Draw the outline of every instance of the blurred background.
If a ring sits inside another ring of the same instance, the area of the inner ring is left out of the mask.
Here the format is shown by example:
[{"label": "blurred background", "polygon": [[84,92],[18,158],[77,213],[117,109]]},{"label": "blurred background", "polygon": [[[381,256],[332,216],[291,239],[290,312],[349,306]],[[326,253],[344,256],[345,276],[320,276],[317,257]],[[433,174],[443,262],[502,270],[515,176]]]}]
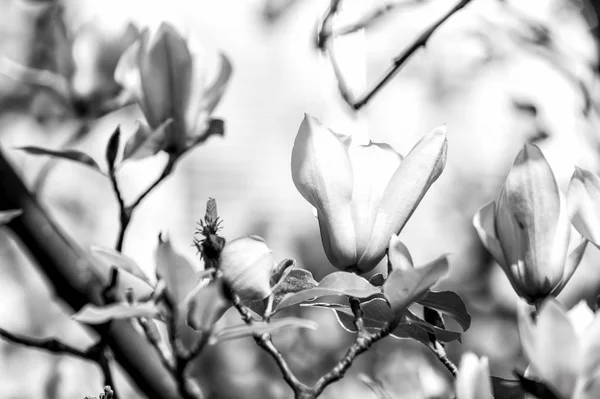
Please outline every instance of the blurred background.
[{"label": "blurred background", "polygon": [[[527,141],[539,145],[551,164],[564,191],[575,164],[600,173],[600,104],[597,3],[586,0],[475,0],[451,18],[365,108],[354,114],[342,100],[328,59],[316,50],[317,24],[329,5],[329,0],[223,0],[219,1],[61,0],[62,12],[56,12],[55,1],[0,0],[0,144],[58,222],[82,245],[114,246],[118,225],[118,209],[107,178],[70,162],[56,162],[49,167],[47,158],[28,156],[12,148],[25,145],[78,148],[104,163],[103,149],[117,124],[129,135],[141,113],[135,105],[106,115],[103,103],[120,90],[111,77],[120,53],[135,39],[136,27],[156,27],[165,19],[199,41],[210,69],[219,50],[233,61],[234,75],[215,114],[226,121],[226,136],[212,138],[179,161],[175,174],[152,193],[135,214],[123,250],[152,274],[158,232],[169,232],[176,248],[200,266],[191,241],[197,221],[203,216],[207,197],[216,197],[226,239],[254,233],[264,237],[278,258],[293,257],[318,280],[333,271],[322,250],[317,222],[291,181],[290,160],[292,145],[304,113],[310,113],[335,130],[348,134],[367,131],[373,141],[386,141],[404,155],[423,134],[442,123],[448,125],[448,165],[400,235],[418,264],[449,252],[452,274],[440,286],[461,293],[474,320],[462,343],[447,346],[451,359],[457,362],[465,349],[490,357],[492,375],[510,377],[514,366],[524,367],[515,321],[516,297],[504,275],[482,247],[470,221],[478,208],[495,197],[520,147]],[[9,234],[1,234],[0,326],[10,331],[38,337],[56,336],[82,349],[94,339],[76,323]],[[364,43],[339,66],[353,87],[371,86],[414,38],[455,3],[449,0],[360,1],[361,12],[339,16],[345,21],[372,15],[364,34]],[[375,398],[358,377],[361,372],[381,381],[394,398],[446,397],[451,378],[429,351],[417,343],[389,338],[358,359],[348,376],[325,391],[325,398]],[[79,398],[99,392],[103,382],[97,366],[0,341],[0,398]],[[278,398],[292,395],[271,359],[257,348],[252,338],[211,346],[193,367],[207,398]],[[273,338],[300,377],[311,384],[341,358],[353,337],[338,325],[331,311],[301,308],[293,311],[318,321],[318,331],[287,331]],[[561,298],[570,307],[581,299],[594,301],[600,287],[600,258],[595,248],[589,248],[585,259]],[[120,178],[127,198],[133,198],[155,178],[167,158],[160,155],[124,166]],[[63,77],[70,98],[62,100],[30,74],[40,69]],[[139,396],[119,370],[117,384],[121,397],[134,398]],[[364,62],[362,82],[355,82],[358,62]],[[226,323],[240,323],[234,312],[225,314]]]}]

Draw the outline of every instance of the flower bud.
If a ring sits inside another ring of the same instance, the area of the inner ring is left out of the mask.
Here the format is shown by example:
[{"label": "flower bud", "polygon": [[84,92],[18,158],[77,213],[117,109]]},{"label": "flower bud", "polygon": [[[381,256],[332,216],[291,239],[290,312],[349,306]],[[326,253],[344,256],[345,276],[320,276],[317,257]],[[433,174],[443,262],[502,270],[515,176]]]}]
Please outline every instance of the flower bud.
[{"label": "flower bud", "polygon": [[271,293],[270,281],[272,272],[276,264],[271,251],[264,240],[260,237],[256,236],[248,236],[239,238],[227,243],[221,253],[219,263],[219,269],[224,280],[226,281],[233,292],[240,296],[241,300],[250,300],[263,299]]}]

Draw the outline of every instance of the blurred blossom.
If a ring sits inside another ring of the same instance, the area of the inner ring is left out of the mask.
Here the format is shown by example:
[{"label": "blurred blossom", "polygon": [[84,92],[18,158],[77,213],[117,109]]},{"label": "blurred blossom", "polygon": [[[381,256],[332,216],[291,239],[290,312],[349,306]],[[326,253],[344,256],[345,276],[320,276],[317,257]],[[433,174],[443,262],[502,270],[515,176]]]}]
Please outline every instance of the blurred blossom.
[{"label": "blurred blossom", "polygon": [[391,237],[402,229],[429,188],[442,172],[445,165],[447,144],[445,127],[438,127],[424,136],[404,159],[388,144],[370,142],[366,145],[359,144],[349,136],[341,136],[322,125],[316,118],[306,115],[298,131],[292,154],[292,176],[297,189],[306,200],[316,208],[325,253],[332,264],[340,270],[367,272],[373,269],[383,257]]},{"label": "blurred blossom", "polygon": [[592,242],[595,246],[600,246],[600,179],[596,174],[584,169],[576,167],[570,182],[567,195],[569,211],[574,227],[586,238]]},{"label": "blurred blossom", "polygon": [[270,282],[272,273],[276,265],[272,252],[263,239],[257,236],[248,236],[236,239],[227,243],[221,253],[219,263],[219,270],[222,274],[223,279],[227,282],[230,288],[244,300],[265,299],[271,292],[271,287]]},{"label": "blurred blossom", "polygon": [[571,227],[564,198],[558,187],[550,166],[537,146],[526,144],[515,160],[497,200],[482,207],[475,216],[473,223],[483,243],[503,269],[517,294],[532,304],[539,303],[549,295],[557,296],[574,273],[581,259],[587,242]]},{"label": "blurred blossom", "polygon": [[459,370],[456,381],[456,399],[493,399],[491,380],[489,372],[488,360],[486,357],[478,358],[474,353],[465,353],[461,360]]},{"label": "blurred blossom", "polygon": [[535,323],[524,305],[520,308],[519,317],[519,326],[521,341],[525,354],[530,363],[527,373],[540,379],[564,398],[577,399],[590,399],[600,397],[600,325],[600,317],[589,309],[585,310],[579,304],[574,310],[575,315],[567,312],[556,300],[551,299],[543,303],[537,315]]},{"label": "blurred blossom", "polygon": [[160,145],[157,151],[161,149],[171,154],[180,154],[203,138],[209,126],[210,115],[219,102],[231,73],[231,65],[225,56],[221,54],[221,64],[216,80],[210,85],[206,84],[207,61],[206,57],[193,49],[191,42],[178,33],[173,26],[164,22],[152,38],[148,29],[143,31],[140,38],[126,50],[119,62],[115,72],[115,80],[120,83],[139,104],[149,126],[139,130],[144,135],[158,134],[154,141],[158,141]]}]

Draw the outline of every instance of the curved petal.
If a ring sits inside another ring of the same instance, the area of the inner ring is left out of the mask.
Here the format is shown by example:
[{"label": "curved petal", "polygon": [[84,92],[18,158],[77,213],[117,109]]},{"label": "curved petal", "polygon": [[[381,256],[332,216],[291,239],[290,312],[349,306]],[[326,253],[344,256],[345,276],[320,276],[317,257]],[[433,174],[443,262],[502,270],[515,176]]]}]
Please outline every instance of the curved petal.
[{"label": "curved petal", "polygon": [[397,235],[393,234],[391,238],[389,243],[388,254],[389,263],[391,264],[391,269],[394,270],[398,269],[404,271],[414,269],[414,263],[410,253],[407,247],[402,243]]},{"label": "curved petal", "polygon": [[139,63],[144,95],[144,111],[150,125],[154,128],[170,117],[174,118],[176,123],[182,123],[182,116],[186,94],[189,89],[192,73],[192,58],[184,38],[169,24],[163,22],[146,52],[143,53]]},{"label": "curved petal", "polygon": [[567,196],[569,215],[575,228],[584,236],[596,245],[600,245],[600,177],[591,172],[581,168],[575,167],[575,170],[570,181]]},{"label": "curved petal", "polygon": [[595,316],[591,324],[586,329],[581,336],[580,343],[581,341],[581,350],[584,358],[579,359],[581,369],[580,372],[583,377],[590,377],[600,373],[600,313],[595,315]]},{"label": "curved petal", "polygon": [[321,125],[319,121],[309,115],[305,115],[294,144],[291,163],[293,181],[300,194],[312,205],[317,209],[322,239],[326,255],[332,264],[337,267],[343,269],[354,267],[357,261],[353,217],[352,219],[351,203],[353,188],[353,172],[350,159],[344,146],[332,131]]},{"label": "curved petal", "polygon": [[392,176],[400,165],[402,158],[392,147],[386,144],[370,142],[367,146],[353,144],[349,146],[348,153],[352,164],[354,179],[354,188],[352,198],[352,202],[356,236],[356,246],[358,256],[363,253],[368,244],[382,196]]},{"label": "curved petal", "polygon": [[[556,180],[548,163],[538,147],[526,144],[517,157],[508,175],[498,200],[496,211],[496,231],[508,266],[512,268],[516,266],[522,273],[523,284],[528,290],[530,297],[545,297],[560,281],[566,253],[558,254],[561,258],[557,259],[554,249],[560,217],[560,199]],[[554,268],[553,265],[562,265]]]},{"label": "curved petal", "polygon": [[114,80],[120,85],[136,99],[136,101],[141,102],[143,94],[142,91],[139,63],[140,52],[145,43],[148,39],[148,32],[144,31],[140,39],[135,42],[126,49],[120,58],[114,72]]},{"label": "curved petal", "polygon": [[473,224],[483,244],[492,255],[498,264],[505,269],[506,263],[500,243],[496,237],[495,210],[495,202],[491,201],[478,210],[473,219]]},{"label": "curved petal", "polygon": [[456,381],[456,399],[493,399],[491,381],[489,371],[488,360],[484,357],[480,359],[473,353],[465,353],[462,358],[460,363],[459,370]]},{"label": "curved petal", "polygon": [[535,351],[530,360],[542,379],[551,385],[566,398],[571,397],[575,386],[582,354],[577,336],[563,307],[556,300],[547,300],[542,306],[538,314],[535,330]]},{"label": "curved petal", "polygon": [[580,263],[587,247],[589,241],[575,230],[572,226],[568,226],[571,228],[571,237],[569,247],[569,252],[568,252],[564,267],[563,275],[561,280],[557,287],[553,290],[552,295],[557,296],[563,289],[573,275]]},{"label": "curved petal", "polygon": [[412,149],[400,165],[390,180],[384,192],[367,248],[361,257],[359,263],[359,268],[369,270],[376,266],[383,256],[392,234],[400,232],[414,211],[429,188],[437,179],[445,167],[447,149],[446,126],[441,126],[426,134]]}]

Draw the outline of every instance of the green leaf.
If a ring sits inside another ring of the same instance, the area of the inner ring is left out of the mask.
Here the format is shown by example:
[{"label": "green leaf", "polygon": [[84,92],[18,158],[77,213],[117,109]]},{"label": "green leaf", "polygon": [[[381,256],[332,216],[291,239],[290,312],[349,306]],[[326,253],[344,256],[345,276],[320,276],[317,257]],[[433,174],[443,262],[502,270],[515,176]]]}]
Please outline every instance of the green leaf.
[{"label": "green leaf", "polygon": [[[278,306],[286,295],[301,292],[315,287],[319,284],[314,279],[312,275],[309,271],[302,269],[292,269],[276,286],[273,290],[272,294],[273,298],[273,308],[277,311],[281,309]],[[247,304],[250,309],[259,315],[263,315],[267,305],[268,298],[263,300],[253,301]]]},{"label": "green leaf", "polygon": [[401,315],[403,310],[412,303],[421,299],[424,294],[441,278],[447,274],[448,270],[448,263],[447,258],[443,256],[421,267],[412,269],[396,269],[391,272],[383,286],[383,294],[388,301],[394,313]]},{"label": "green leaf", "polygon": [[116,158],[117,158],[120,141],[120,126],[117,127],[109,139],[107,146],[105,155],[109,171],[113,171],[114,170]]},{"label": "green leaf", "polygon": [[527,399],[526,393],[521,386],[520,382],[516,380],[509,380],[493,376],[491,377],[493,389],[493,394],[495,399]]},{"label": "green leaf", "polygon": [[381,293],[379,288],[372,285],[364,278],[351,273],[343,272],[335,272],[323,278],[316,287],[296,293],[287,295],[279,304],[275,309],[278,310],[301,303],[306,301],[325,296],[338,295],[342,295],[365,299]]},{"label": "green leaf", "polygon": [[279,283],[283,283],[288,274],[292,271],[295,266],[295,260],[291,259],[285,259],[278,263],[278,264],[273,270],[270,281],[271,288],[272,286],[275,291],[278,287]]},{"label": "green leaf", "polygon": [[46,149],[38,147],[30,146],[16,148],[26,152],[33,155],[45,155],[59,158],[80,163],[88,166],[102,173],[100,167],[94,159],[88,155],[82,152],[75,150],[54,150]]},{"label": "green leaf", "polygon": [[4,225],[8,223],[13,219],[18,216],[22,215],[22,210],[18,209],[16,210],[10,210],[0,211],[0,225]]},{"label": "green leaf", "polygon": [[172,119],[168,119],[154,130],[153,131],[147,123],[140,121],[136,121],[136,130],[126,143],[125,146],[123,156],[123,161],[131,159],[132,160],[139,160],[156,154],[162,150],[165,144],[166,138],[173,120]]},{"label": "green leaf", "polygon": [[103,306],[97,306],[92,304],[88,304],[81,308],[77,313],[72,316],[76,321],[87,324],[102,324],[115,319],[125,319],[141,317],[148,318],[159,318],[159,312],[154,303],[148,302],[134,304],[132,305],[125,302],[119,302]]},{"label": "green leaf", "polygon": [[179,305],[196,286],[199,280],[194,269],[188,260],[174,250],[168,238],[163,239],[161,234],[159,237],[159,243],[156,252],[156,270],[157,276],[165,282],[167,293],[177,306]]},{"label": "green leaf", "polygon": [[271,334],[287,328],[305,328],[315,330],[318,326],[316,322],[305,319],[293,317],[284,317],[286,318],[275,319],[268,323],[256,322],[251,325],[244,325],[225,327],[214,331],[209,341],[210,344],[214,344],[218,342],[242,338],[252,336],[260,336],[266,333]]},{"label": "green leaf", "polygon": [[[433,334],[436,338],[442,342],[450,342],[456,340],[460,341],[461,334],[456,332],[451,331],[433,326],[423,320],[408,310],[405,309],[400,316],[398,323],[391,335],[396,338],[412,338],[421,342],[425,345],[429,344],[428,334]],[[383,298],[376,298],[361,303],[361,308],[363,311],[363,320],[367,328],[374,331],[380,330],[386,322],[392,320],[394,315],[388,303]],[[354,324],[354,315],[349,305],[344,303],[334,301],[333,302],[306,304],[303,306],[318,307],[333,310],[336,314],[337,319],[339,323],[346,331],[356,333],[356,328]]]},{"label": "green leaf", "polygon": [[143,271],[135,261],[118,251],[112,248],[94,245],[90,247],[92,254],[100,260],[110,265],[126,271],[139,278],[140,279],[150,283],[148,278]]},{"label": "green leaf", "polygon": [[459,323],[463,331],[467,331],[470,326],[471,321],[471,317],[467,310],[465,305],[460,296],[454,292],[450,291],[440,291],[442,292],[429,291],[424,298],[417,301],[420,304],[439,311],[449,316]]},{"label": "green leaf", "polygon": [[189,326],[195,330],[207,332],[212,330],[215,324],[231,306],[231,302],[225,297],[222,279],[216,279],[211,281],[207,284],[203,283],[199,284],[190,294],[188,298],[184,302],[185,308],[182,313],[186,314],[186,321]]}]

